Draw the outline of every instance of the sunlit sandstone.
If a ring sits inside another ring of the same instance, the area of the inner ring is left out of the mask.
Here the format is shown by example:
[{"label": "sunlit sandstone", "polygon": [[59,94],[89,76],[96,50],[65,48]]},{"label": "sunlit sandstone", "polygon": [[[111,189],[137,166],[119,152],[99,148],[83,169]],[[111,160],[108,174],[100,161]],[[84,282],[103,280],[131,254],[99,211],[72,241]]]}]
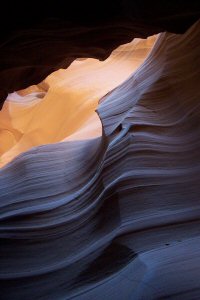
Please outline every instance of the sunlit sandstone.
[{"label": "sunlit sandstone", "polygon": [[[200,291],[200,258],[199,254],[200,242],[200,196],[200,143],[199,139],[200,129],[200,78],[199,74],[200,56],[200,21],[183,34],[161,33],[147,58],[126,80],[100,99],[97,110],[102,126],[102,137],[88,131],[96,122],[92,122],[93,110],[76,130],[73,122],[82,120],[83,108],[77,112],[76,105],[79,98],[75,97],[74,110],[64,112],[64,116],[54,124],[58,128],[53,132],[55,137],[67,121],[66,133],[71,121],[74,127],[70,132],[59,137],[59,141],[32,148],[18,156],[0,170],[0,235],[1,239],[0,256],[0,290],[1,298],[7,300],[25,300],[29,299],[58,300],[65,299],[86,300],[90,299],[101,300],[183,299],[199,299]],[[55,112],[52,103],[48,103],[47,98],[51,91],[57,96],[62,89],[62,71],[56,76],[60,78],[54,88],[49,79],[36,87],[32,86],[18,93],[31,105],[31,92],[37,92],[36,103],[47,102],[46,108],[36,110],[34,118],[42,111],[38,121],[47,119],[51,115],[47,110],[49,104]],[[53,97],[54,106],[59,106],[61,97]],[[78,89],[73,88],[65,99],[70,100],[72,90],[78,94]],[[81,87],[79,78],[74,86]],[[84,59],[77,63],[84,66]],[[85,96],[83,92],[79,87],[79,94]],[[48,129],[44,127],[42,133]]]},{"label": "sunlit sandstone", "polygon": [[37,86],[32,86],[24,90],[10,94],[7,99],[0,114],[0,153],[1,157],[0,164],[1,168],[19,154],[39,145],[54,143],[65,140],[79,140],[92,138],[96,136],[100,136],[102,131],[100,119],[95,111],[99,101],[102,97],[120,84],[130,76],[133,72],[143,61],[152,47],[156,37],[154,35],[146,40],[138,39],[133,40],[130,44],[123,45],[116,49],[108,59],[104,61],[100,61],[91,58],[86,59],[75,60],[67,70],[60,70],[47,77],[45,81]]}]

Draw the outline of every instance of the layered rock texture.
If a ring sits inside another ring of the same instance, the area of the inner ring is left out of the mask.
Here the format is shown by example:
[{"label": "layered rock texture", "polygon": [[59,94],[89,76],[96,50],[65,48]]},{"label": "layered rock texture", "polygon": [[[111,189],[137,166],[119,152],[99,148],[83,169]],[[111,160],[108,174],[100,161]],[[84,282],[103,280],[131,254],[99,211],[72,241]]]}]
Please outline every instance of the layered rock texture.
[{"label": "layered rock texture", "polygon": [[[168,299],[200,299],[200,260],[199,256],[200,238],[200,225],[199,221],[200,209],[200,159],[199,155],[200,147],[199,137],[200,127],[200,71],[200,22],[196,22],[184,34],[162,33],[157,37],[154,47],[152,37],[150,45],[143,43],[145,50],[138,59],[138,63],[131,62],[132,58],[129,54],[136,53],[137,42],[117,52],[100,66],[95,60],[77,60],[65,71],[60,71],[52,75],[38,87],[10,95],[5,103],[1,113],[5,116],[4,124],[10,129],[10,133],[3,133],[8,143],[2,147],[3,159],[0,175],[0,236],[1,240],[0,255],[1,299],[12,300],[43,299],[47,300],[74,299],[135,299],[139,300]],[[58,100],[58,111],[54,111],[53,117],[57,113],[61,116],[65,97],[68,104],[71,96],[73,105],[68,107],[59,126],[49,118],[50,114],[45,115],[45,109]],[[124,72],[122,76],[112,75],[112,82],[98,74],[110,74],[109,64],[117,66],[115,72]],[[118,55],[123,58],[128,57],[125,62],[111,61]],[[36,106],[44,117],[37,120],[37,112],[32,112]],[[83,71],[85,83],[81,86],[81,73],[75,76],[79,70]],[[20,121],[26,116],[27,123],[23,129]],[[143,63],[139,66],[151,46],[152,50]],[[61,96],[60,91],[66,85],[67,94]],[[14,146],[16,157],[12,154],[6,155]],[[26,139],[19,136],[20,132],[26,135]],[[87,77],[84,72],[88,70],[91,75]],[[45,141],[40,137],[49,137]],[[7,120],[10,112],[11,120]],[[130,72],[137,67],[136,72]],[[16,124],[11,128],[14,120]]]}]

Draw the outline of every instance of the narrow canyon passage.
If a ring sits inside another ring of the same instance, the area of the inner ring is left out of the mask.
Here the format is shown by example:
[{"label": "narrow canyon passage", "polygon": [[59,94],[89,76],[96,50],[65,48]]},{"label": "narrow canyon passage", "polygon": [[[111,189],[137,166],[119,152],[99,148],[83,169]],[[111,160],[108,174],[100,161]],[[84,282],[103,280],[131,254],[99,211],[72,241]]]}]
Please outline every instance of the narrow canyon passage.
[{"label": "narrow canyon passage", "polygon": [[115,50],[109,58],[102,62],[91,58],[75,60],[67,70],[60,70],[50,75],[40,84],[9,94],[0,113],[1,145],[0,194],[0,288],[3,300],[63,300],[69,299],[86,300],[90,299],[101,300],[148,300],[169,299],[180,300],[200,299],[200,260],[199,255],[200,233],[200,184],[200,139],[200,75],[200,20],[182,34],[165,32],[144,40],[136,40]]}]

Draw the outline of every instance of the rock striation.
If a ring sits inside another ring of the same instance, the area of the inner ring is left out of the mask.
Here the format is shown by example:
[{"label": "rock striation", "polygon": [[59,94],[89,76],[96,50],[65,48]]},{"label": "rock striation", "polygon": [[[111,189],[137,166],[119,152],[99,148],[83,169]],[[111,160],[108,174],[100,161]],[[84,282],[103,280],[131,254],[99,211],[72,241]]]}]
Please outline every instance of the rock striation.
[{"label": "rock striation", "polygon": [[70,140],[36,147],[21,154],[0,170],[0,236],[1,240],[0,257],[1,296],[4,300],[51,299],[128,299],[200,299],[200,260],[199,256],[200,236],[200,202],[199,198],[200,160],[199,156],[200,146],[199,138],[200,124],[200,78],[199,74],[200,58],[200,22],[197,22],[183,34],[161,33],[152,50],[141,66],[127,79],[101,99],[97,111],[102,123],[102,134],[88,139]]}]

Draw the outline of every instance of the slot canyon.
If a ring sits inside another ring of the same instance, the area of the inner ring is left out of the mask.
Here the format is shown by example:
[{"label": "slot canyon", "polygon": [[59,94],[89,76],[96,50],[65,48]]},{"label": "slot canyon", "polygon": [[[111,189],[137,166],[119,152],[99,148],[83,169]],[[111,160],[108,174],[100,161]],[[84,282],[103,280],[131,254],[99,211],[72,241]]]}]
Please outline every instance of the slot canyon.
[{"label": "slot canyon", "polygon": [[162,300],[166,299],[181,300],[200,300],[200,93],[200,0],[182,1],[123,0],[94,2],[86,1],[70,3],[60,0],[46,3],[32,0],[26,3],[7,1],[2,11],[8,22],[1,19],[0,50],[0,300],[65,300],[69,299],[86,300]]}]

